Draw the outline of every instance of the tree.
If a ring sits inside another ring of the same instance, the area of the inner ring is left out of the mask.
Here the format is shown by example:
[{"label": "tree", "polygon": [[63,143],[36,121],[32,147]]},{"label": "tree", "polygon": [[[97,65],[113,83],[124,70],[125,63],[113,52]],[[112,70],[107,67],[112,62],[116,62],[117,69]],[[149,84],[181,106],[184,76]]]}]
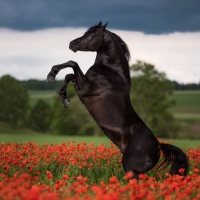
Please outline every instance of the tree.
[{"label": "tree", "polygon": [[16,127],[24,126],[25,122],[26,116],[28,109],[29,96],[27,90],[22,86],[18,80],[9,75],[5,75],[0,78],[0,121],[2,121],[10,124]]},{"label": "tree", "polygon": [[49,104],[44,101],[40,99],[39,99],[35,105],[32,109],[30,113],[29,120],[29,127],[36,131],[43,132],[45,132],[50,129],[49,128],[51,123],[51,108]]},{"label": "tree", "polygon": [[132,77],[131,98],[134,108],[139,115],[143,120],[153,131],[157,137],[175,137],[178,129],[178,125],[174,118],[172,112],[171,114],[170,109],[175,105],[175,101],[167,99],[168,95],[173,94],[173,83],[170,83],[167,79],[165,73],[158,72],[153,65],[143,62],[138,61],[138,62],[130,67],[131,71],[134,72],[134,76]]}]

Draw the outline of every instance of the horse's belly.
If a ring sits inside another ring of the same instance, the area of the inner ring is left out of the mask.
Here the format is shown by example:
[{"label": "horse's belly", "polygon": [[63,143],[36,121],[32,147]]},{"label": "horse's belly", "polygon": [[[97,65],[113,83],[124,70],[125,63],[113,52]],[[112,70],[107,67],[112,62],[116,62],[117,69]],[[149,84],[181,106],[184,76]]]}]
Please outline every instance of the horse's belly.
[{"label": "horse's belly", "polygon": [[117,126],[123,126],[125,120],[124,117],[125,114],[123,109],[117,104],[113,102],[107,101],[100,98],[86,98],[84,99],[83,100],[84,104],[91,115],[97,123],[99,126],[106,125],[119,127]]}]

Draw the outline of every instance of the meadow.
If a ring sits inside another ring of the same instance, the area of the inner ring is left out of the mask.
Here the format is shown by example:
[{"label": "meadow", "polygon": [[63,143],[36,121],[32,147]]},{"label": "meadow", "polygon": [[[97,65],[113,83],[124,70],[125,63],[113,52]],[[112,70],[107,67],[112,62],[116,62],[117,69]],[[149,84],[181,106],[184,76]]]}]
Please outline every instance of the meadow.
[{"label": "meadow", "polygon": [[[14,144],[2,143],[0,146],[0,199],[5,200],[44,200],[48,199],[55,200],[67,200],[71,199],[82,200],[92,200],[96,199],[115,200],[134,200],[146,199],[151,200],[156,199],[160,200],[179,199],[191,199],[198,200],[200,196],[199,192],[200,188],[200,147],[186,149],[186,151],[190,164],[190,168],[187,176],[175,175],[171,176],[168,172],[168,169],[164,171],[157,171],[156,169],[159,165],[151,170],[146,174],[141,174],[138,181],[132,178],[133,174],[129,172],[125,174],[121,164],[122,155],[115,147],[112,143],[106,148],[103,144],[95,146],[93,142],[87,145],[85,142],[76,144],[74,141],[58,144],[45,144],[39,145],[32,142],[28,142],[23,144],[13,143]],[[178,171],[183,174],[183,168]]]}]

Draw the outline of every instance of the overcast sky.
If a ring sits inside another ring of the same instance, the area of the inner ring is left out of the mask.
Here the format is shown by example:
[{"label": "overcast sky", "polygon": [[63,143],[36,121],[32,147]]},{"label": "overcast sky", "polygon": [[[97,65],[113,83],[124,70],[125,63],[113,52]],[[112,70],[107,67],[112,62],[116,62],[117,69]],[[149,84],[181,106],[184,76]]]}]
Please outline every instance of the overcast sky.
[{"label": "overcast sky", "polygon": [[[200,0],[153,0],[149,1],[145,0],[108,0],[104,1],[90,0],[61,0],[57,1],[53,0],[35,0],[31,1],[21,0],[0,0],[0,76],[8,73],[19,79],[27,79],[32,78],[45,79],[48,72],[53,65],[65,62],[69,60],[73,60],[79,63],[84,72],[93,64],[96,54],[87,52],[78,52],[75,54],[68,49],[69,42],[77,37],[79,37],[85,32],[87,28],[97,23],[101,20],[104,23],[109,22],[108,29],[121,36],[128,45],[130,49],[132,58],[130,64],[135,63],[138,59],[155,65],[158,70],[166,72],[168,79],[175,80],[184,83],[194,82],[197,83],[200,79]],[[59,73],[58,79],[63,79],[68,70]]]}]

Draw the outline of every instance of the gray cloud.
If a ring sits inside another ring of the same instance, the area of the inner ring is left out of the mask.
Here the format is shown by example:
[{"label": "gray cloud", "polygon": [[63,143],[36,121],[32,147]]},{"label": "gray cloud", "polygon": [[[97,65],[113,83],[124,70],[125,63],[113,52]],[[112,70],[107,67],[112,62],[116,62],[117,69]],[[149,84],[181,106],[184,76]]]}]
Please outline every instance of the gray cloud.
[{"label": "gray cloud", "polygon": [[66,0],[62,0],[56,1],[52,0],[44,1],[37,0],[31,1],[17,0],[19,1],[11,0],[0,0],[0,27],[4,27],[17,30],[29,31],[55,27],[89,27],[101,21],[105,22],[109,21],[109,27],[111,28],[127,30],[139,31],[150,34],[157,34],[177,32],[189,32],[200,31],[200,0],[194,0],[190,1],[186,0],[161,1],[159,0],[144,1],[146,0],[135,1],[131,0],[108,0],[104,1],[88,0]]},{"label": "gray cloud", "polygon": [[[84,73],[85,73],[94,62],[96,54],[95,52],[80,52],[74,53],[68,49],[68,45],[70,41],[82,35],[86,30],[82,28],[57,28],[55,29],[51,29],[28,32],[15,31],[6,29],[0,29],[0,76],[7,74],[10,74],[19,79],[28,79],[32,78],[41,79],[45,79],[50,70],[53,65],[66,62],[70,60],[76,61],[80,66]],[[116,30],[111,30],[123,38],[128,45],[131,53],[131,59],[130,64],[132,64],[139,60],[151,63],[160,71],[166,72],[167,76],[170,80],[187,83],[192,82],[198,83],[200,79],[200,61],[199,57],[200,53],[200,32],[196,33],[179,33],[156,35],[149,35],[139,32]],[[64,69],[58,74],[57,79],[63,79],[67,73],[72,73],[72,69]]]}]

